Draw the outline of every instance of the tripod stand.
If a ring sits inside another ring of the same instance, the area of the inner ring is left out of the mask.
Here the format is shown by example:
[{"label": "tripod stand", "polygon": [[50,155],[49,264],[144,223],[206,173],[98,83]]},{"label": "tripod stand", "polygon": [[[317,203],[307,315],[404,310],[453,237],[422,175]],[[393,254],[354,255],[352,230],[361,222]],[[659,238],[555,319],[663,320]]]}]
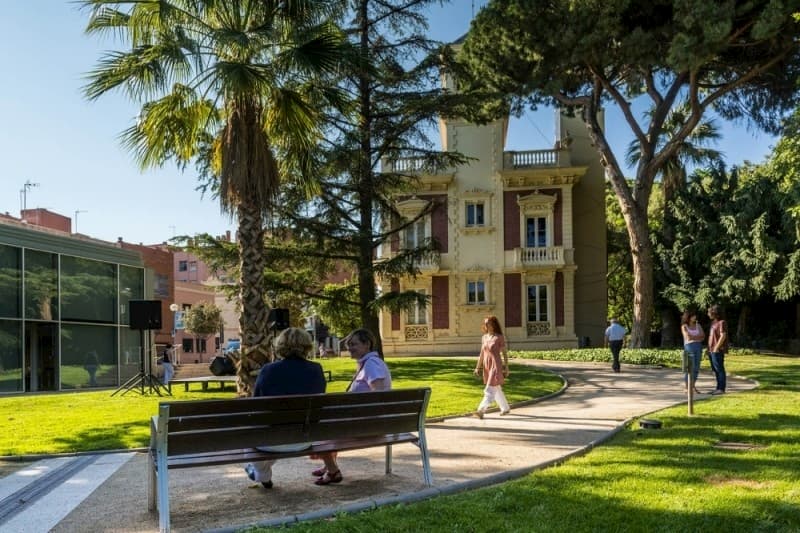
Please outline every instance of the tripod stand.
[{"label": "tripod stand", "polygon": [[[131,378],[123,384],[110,395],[113,396],[120,392],[122,396],[131,391],[135,391],[141,395],[156,393],[160,396],[171,396],[169,389],[156,377],[151,372],[152,368],[151,359],[149,355],[152,343],[151,330],[145,330],[140,330],[141,338],[140,367],[139,373]],[[145,331],[147,332],[147,346],[145,346]]]}]

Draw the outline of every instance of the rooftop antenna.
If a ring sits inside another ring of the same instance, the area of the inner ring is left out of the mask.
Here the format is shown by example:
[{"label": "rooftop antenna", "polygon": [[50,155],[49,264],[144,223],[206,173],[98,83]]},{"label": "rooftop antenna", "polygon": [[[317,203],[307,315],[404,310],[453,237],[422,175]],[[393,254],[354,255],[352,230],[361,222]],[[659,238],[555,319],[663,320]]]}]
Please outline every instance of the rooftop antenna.
[{"label": "rooftop antenna", "polygon": [[78,232],[78,215],[81,213],[86,213],[89,211],[85,210],[76,210],[74,213],[75,225],[75,229],[74,233],[77,234]]},{"label": "rooftop antenna", "polygon": [[37,183],[33,183],[29,180],[25,180],[27,181],[23,184],[23,188],[20,191],[21,211],[20,216],[22,216],[22,211],[27,210],[27,193],[30,188],[37,187],[41,184]]}]

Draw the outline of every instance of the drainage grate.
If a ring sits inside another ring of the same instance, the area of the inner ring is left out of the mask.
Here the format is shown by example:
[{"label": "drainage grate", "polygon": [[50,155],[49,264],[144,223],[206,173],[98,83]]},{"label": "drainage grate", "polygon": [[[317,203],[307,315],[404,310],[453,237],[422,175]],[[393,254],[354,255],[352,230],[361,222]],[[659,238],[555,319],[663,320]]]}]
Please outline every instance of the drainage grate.
[{"label": "drainage grate", "polygon": [[93,462],[97,459],[98,455],[86,455],[78,457],[74,460],[44,475],[40,478],[0,501],[0,526],[22,511],[56,487]]}]

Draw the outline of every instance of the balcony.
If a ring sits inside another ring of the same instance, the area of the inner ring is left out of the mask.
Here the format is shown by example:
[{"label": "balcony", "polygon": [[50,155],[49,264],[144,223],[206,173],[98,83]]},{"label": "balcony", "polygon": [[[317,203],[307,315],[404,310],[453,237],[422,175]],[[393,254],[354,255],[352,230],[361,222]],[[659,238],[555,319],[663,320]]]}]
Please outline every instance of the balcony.
[{"label": "balcony", "polygon": [[381,164],[382,172],[389,173],[395,173],[409,175],[414,175],[418,180],[420,186],[418,190],[437,191],[445,191],[453,180],[455,175],[453,168],[440,166],[430,163],[428,159],[424,157],[403,157],[395,160],[382,159]]},{"label": "balcony", "polygon": [[571,165],[570,150],[563,148],[561,149],[535,150],[523,151],[507,151],[503,153],[503,170],[512,170],[555,167],[567,167]]},{"label": "balcony", "polygon": [[[437,251],[438,252],[430,252],[426,257],[420,258],[414,261],[414,266],[419,270],[421,274],[428,274],[426,275],[434,274],[440,271],[442,258],[441,253]],[[396,251],[388,254],[382,253],[375,259],[374,263],[378,263],[382,261],[385,261],[396,256]]]},{"label": "balcony", "polygon": [[533,267],[553,267],[557,268],[566,266],[565,255],[563,246],[557,246],[553,247],[515,248],[515,252],[514,262],[516,266]]}]

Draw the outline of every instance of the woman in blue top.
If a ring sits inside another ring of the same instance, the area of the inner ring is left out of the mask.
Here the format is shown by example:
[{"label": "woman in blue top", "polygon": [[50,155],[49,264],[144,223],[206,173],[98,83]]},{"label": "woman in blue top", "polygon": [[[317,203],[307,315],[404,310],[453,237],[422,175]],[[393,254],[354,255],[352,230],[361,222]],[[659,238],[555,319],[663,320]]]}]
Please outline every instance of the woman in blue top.
[{"label": "woman in blue top", "polygon": [[[391,374],[381,355],[373,349],[378,345],[373,334],[368,329],[356,329],[344,340],[352,358],[357,360],[357,368],[356,373],[347,390],[351,392],[364,392],[390,390],[392,385]],[[343,479],[341,472],[336,461],[336,453],[319,454],[316,458],[322,459],[326,463],[324,467],[314,471],[312,474],[319,477],[314,483],[318,485],[327,485],[333,483],[340,483]]]},{"label": "woman in blue top", "polygon": [[[305,330],[297,328],[288,328],[280,333],[275,342],[274,351],[278,360],[263,367],[260,371],[255,385],[254,396],[278,396],[304,394],[325,393],[326,383],[321,365],[307,359],[313,349],[313,341]],[[271,480],[273,459],[246,464],[245,471],[251,480],[259,482],[266,488],[272,488],[273,484]],[[273,451],[289,451],[284,447],[275,447]],[[292,450],[308,448],[310,443],[294,448]]]}]

